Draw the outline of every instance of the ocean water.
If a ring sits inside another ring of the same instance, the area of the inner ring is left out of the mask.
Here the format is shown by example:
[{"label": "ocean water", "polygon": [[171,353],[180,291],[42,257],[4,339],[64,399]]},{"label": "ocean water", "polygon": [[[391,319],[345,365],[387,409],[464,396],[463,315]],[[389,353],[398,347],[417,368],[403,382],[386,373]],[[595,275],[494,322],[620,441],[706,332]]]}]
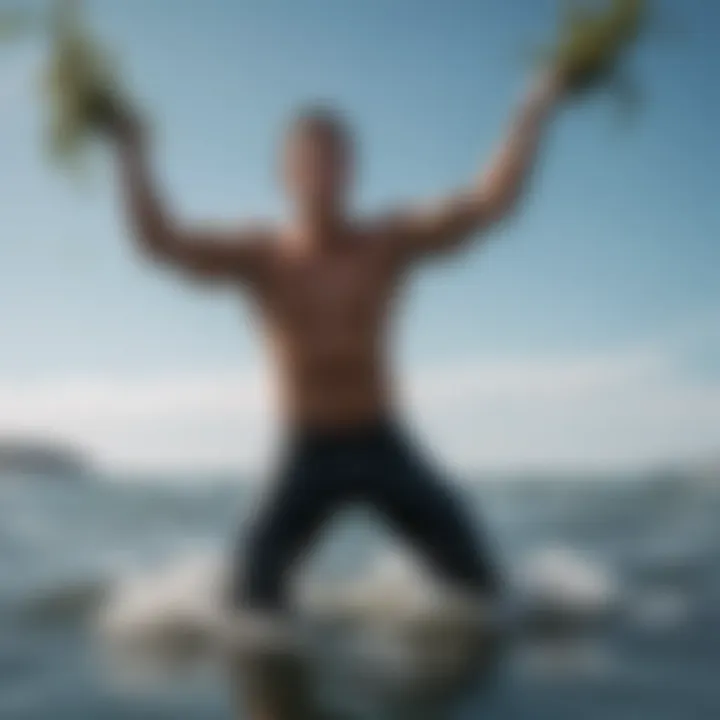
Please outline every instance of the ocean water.
[{"label": "ocean water", "polygon": [[[583,628],[549,642],[514,641],[497,673],[457,699],[447,717],[552,720],[600,719],[713,720],[720,716],[720,496],[720,481],[676,478],[537,479],[475,482],[462,488],[479,521],[488,526],[507,569],[518,585],[532,586],[533,602],[546,597],[583,611]],[[129,578],[203,555],[223,557],[234,549],[238,530],[251,511],[254,493],[246,484],[202,477],[177,483],[147,479],[82,480],[0,477],[0,719],[5,720],[141,720],[188,718],[211,720],[234,716],[223,673],[211,671],[185,677],[131,681],[101,651],[93,621],[101,604],[121,592]],[[331,527],[308,571],[314,577],[350,578],[370,567],[392,544],[392,538],[360,511]]]}]

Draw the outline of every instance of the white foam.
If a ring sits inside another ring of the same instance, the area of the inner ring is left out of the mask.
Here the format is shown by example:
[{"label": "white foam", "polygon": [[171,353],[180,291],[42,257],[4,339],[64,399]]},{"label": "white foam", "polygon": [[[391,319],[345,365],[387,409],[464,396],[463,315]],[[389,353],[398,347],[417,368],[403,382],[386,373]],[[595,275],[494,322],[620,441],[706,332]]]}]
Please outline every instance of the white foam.
[{"label": "white foam", "polygon": [[97,627],[102,637],[115,650],[135,652],[141,654],[170,656],[175,655],[196,656],[205,652],[213,643],[212,633],[221,618],[221,602],[224,579],[223,567],[218,558],[211,556],[197,556],[184,559],[178,563],[148,574],[132,574],[121,578],[98,614]]},{"label": "white foam", "polygon": [[[373,647],[378,654],[428,656],[441,650],[447,656],[459,656],[473,641],[485,636],[495,619],[481,598],[468,596],[440,583],[410,557],[396,553],[379,558],[370,571],[349,584],[313,584],[298,588],[297,599],[303,618],[344,623],[364,639],[364,648]],[[117,584],[99,613],[98,628],[111,647],[185,659],[211,655],[228,642],[248,641],[248,629],[255,632],[255,643],[274,635],[253,617],[231,617],[224,605],[226,566],[215,556],[195,556],[150,574],[126,576]],[[530,558],[519,571],[517,585],[527,611],[553,615],[554,626],[566,621],[576,627],[579,621],[589,623],[611,612],[619,602],[619,585],[610,572],[562,548],[551,548]]]},{"label": "white foam", "polygon": [[620,607],[622,596],[621,584],[613,572],[599,563],[590,561],[566,547],[558,546],[542,550],[529,558],[520,569],[516,580],[520,593],[537,610],[576,622],[584,619],[588,621],[600,619],[609,615]]}]

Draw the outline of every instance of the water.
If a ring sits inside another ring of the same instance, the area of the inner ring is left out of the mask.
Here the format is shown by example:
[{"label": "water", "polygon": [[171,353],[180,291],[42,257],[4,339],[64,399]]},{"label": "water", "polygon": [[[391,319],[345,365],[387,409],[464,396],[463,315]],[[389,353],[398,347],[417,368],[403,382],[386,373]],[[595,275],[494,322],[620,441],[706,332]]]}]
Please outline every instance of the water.
[{"label": "water", "polygon": [[[529,563],[536,587],[542,588],[543,576],[551,592],[565,581],[552,564],[532,557],[568,557],[592,570],[590,577],[612,578],[618,589],[611,609],[581,643],[538,653],[531,645],[513,650],[493,684],[463,698],[455,715],[460,718],[612,719],[647,717],[656,720],[710,720],[720,716],[720,690],[715,679],[720,658],[720,482],[576,478],[572,481],[546,480],[477,483],[464,489],[474,510],[489,522],[507,567],[519,578]],[[179,484],[144,481],[60,481],[1,477],[0,481],[0,718],[19,720],[171,719],[190,717],[211,720],[232,715],[220,672],[163,684],[131,685],[99,654],[91,620],[99,602],[134,571],[174,563],[193,554],[230,552],[235,542],[236,530],[251,509],[251,490],[240,484],[200,478]],[[318,576],[349,577],[371,566],[390,538],[359,513],[329,532],[311,569]]]}]

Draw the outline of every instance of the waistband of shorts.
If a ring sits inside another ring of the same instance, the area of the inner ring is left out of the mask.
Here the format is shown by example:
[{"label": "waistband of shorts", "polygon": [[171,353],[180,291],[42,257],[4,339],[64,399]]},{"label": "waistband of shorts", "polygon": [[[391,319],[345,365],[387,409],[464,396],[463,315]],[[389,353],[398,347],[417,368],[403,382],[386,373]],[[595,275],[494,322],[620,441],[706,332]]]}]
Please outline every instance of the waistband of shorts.
[{"label": "waistband of shorts", "polygon": [[288,440],[295,445],[319,445],[352,444],[370,441],[374,439],[393,436],[399,432],[400,424],[396,418],[390,415],[381,415],[362,422],[350,424],[340,424],[333,426],[319,426],[299,424],[290,426],[286,432]]}]

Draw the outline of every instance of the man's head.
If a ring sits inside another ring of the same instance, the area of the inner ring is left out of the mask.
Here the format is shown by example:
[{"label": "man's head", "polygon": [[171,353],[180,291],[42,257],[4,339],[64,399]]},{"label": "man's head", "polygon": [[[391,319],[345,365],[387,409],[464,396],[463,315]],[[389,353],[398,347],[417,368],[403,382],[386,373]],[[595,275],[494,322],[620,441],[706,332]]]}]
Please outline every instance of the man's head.
[{"label": "man's head", "polygon": [[352,138],[349,129],[341,117],[328,108],[314,107],[303,110],[295,115],[288,128],[285,140],[283,166],[285,187],[292,201],[301,212],[312,215],[331,215],[343,212],[351,180],[353,156]]}]

